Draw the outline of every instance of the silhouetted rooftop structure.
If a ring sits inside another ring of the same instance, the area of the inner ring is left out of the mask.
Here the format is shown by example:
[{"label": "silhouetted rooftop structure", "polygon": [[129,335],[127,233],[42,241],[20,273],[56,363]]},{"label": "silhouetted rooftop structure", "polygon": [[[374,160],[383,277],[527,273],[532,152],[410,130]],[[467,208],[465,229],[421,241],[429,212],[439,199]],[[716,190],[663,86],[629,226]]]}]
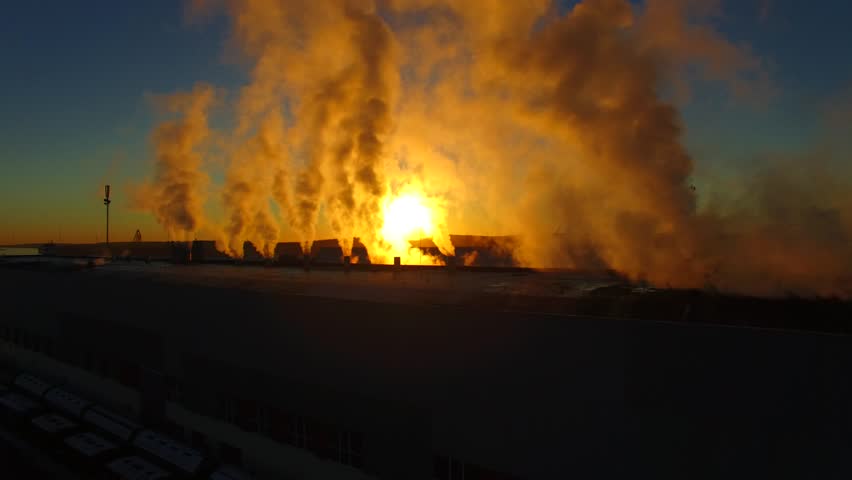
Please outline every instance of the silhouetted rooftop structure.
[{"label": "silhouetted rooftop structure", "polygon": [[[313,241],[311,248],[311,255],[313,263],[341,264],[344,254],[337,239],[322,239]],[[352,245],[352,257],[359,256],[359,263],[369,263],[369,256],[366,248],[359,238],[354,238]]]}]

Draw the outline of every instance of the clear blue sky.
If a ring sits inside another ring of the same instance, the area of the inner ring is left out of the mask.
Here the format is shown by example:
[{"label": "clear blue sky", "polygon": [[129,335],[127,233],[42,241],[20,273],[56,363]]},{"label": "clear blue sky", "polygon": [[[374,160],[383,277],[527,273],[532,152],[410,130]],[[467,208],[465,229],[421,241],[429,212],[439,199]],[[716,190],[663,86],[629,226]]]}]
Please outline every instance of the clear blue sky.
[{"label": "clear blue sky", "polygon": [[[176,0],[119,1],[91,0],[83,2],[32,0],[5,3],[0,18],[0,211],[0,242],[59,239],[92,242],[102,223],[101,187],[107,180],[117,187],[115,238],[130,238],[137,227],[157,233],[159,229],[149,216],[127,211],[121,202],[121,187],[150,173],[149,136],[154,117],[146,95],[190,88],[199,79],[232,91],[245,81],[244,69],[223,59],[227,26],[222,18],[199,25],[186,24],[183,3]],[[817,137],[823,109],[852,85],[852,29],[848,28],[852,3],[843,0],[815,2],[771,0],[765,18],[761,14],[763,0],[726,0],[719,28],[735,41],[750,44],[755,54],[764,59],[778,94],[767,104],[750,104],[733,99],[711,86],[697,90],[682,111],[688,129],[687,142],[700,165],[734,167],[765,151],[805,148]]]}]

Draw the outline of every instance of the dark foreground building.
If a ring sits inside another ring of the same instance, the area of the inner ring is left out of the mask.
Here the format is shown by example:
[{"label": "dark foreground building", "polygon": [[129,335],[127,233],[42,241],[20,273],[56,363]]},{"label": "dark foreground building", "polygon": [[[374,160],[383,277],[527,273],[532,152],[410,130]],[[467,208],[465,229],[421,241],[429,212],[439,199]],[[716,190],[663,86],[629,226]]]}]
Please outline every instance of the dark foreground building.
[{"label": "dark foreground building", "polygon": [[537,306],[565,300],[584,288],[582,281],[535,275],[428,272],[326,272],[203,265],[133,264],[69,271],[50,271],[1,268],[3,362],[114,410],[228,464],[236,464],[260,478],[311,479],[435,479],[446,480],[608,478],[849,478],[852,446],[852,385],[847,370],[852,361],[850,336],[687,323],[561,315]]}]

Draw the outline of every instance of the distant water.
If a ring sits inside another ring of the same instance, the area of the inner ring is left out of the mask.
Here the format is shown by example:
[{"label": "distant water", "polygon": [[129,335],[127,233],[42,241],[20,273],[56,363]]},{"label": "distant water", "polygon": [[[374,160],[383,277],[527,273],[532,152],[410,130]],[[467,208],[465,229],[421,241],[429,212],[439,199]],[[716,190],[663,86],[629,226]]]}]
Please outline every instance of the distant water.
[{"label": "distant water", "polygon": [[26,256],[39,255],[39,251],[38,248],[28,247],[0,247],[0,256]]}]

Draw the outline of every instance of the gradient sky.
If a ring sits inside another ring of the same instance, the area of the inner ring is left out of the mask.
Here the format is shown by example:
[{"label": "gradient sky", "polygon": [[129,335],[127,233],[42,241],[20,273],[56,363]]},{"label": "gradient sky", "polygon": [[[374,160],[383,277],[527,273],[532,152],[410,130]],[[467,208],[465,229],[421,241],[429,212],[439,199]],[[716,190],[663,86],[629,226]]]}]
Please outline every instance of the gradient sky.
[{"label": "gradient sky", "polygon": [[[0,30],[0,243],[55,241],[89,242],[103,239],[102,184],[112,183],[111,240],[130,240],[138,227],[146,240],[161,239],[165,234],[150,215],[131,211],[124,195],[128,186],[151,174],[152,159],[149,138],[155,118],[149,95],[191,88],[196,81],[206,81],[233,93],[246,81],[245,67],[226,57],[227,26],[224,17],[197,24],[187,23],[182,2],[174,0],[150,0],[143,2],[92,0],[81,2],[31,0],[4,5]],[[696,177],[749,169],[765,153],[806,151],[819,141],[825,112],[840,98],[848,97],[852,83],[852,63],[850,59],[852,3],[845,1],[726,0],[717,27],[738,43],[747,44],[764,62],[775,93],[766,99],[751,100],[733,97],[716,85],[695,85],[690,98],[679,105],[687,128],[686,143],[697,162]]]}]

